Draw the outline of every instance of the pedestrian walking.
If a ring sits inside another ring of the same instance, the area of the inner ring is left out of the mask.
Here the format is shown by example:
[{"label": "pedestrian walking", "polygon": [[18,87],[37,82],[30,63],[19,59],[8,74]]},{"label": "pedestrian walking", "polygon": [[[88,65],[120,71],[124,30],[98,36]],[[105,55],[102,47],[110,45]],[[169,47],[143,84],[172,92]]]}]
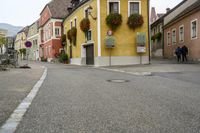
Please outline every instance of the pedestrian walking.
[{"label": "pedestrian walking", "polygon": [[180,62],[181,60],[181,50],[183,50],[179,47],[177,47],[177,50],[176,48],[175,53],[177,57],[177,61]]},{"label": "pedestrian walking", "polygon": [[181,49],[182,61],[185,62],[186,61],[187,62],[188,48],[184,45]]}]

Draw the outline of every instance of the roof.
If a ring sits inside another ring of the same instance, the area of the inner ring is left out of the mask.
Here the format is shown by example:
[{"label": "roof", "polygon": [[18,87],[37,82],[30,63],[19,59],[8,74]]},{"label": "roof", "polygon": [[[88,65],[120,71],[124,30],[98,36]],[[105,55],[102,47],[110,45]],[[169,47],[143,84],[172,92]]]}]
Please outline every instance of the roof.
[{"label": "roof", "polygon": [[29,26],[24,27],[22,30],[21,29],[18,33],[18,34],[24,32],[26,36],[28,34]]},{"label": "roof", "polygon": [[71,4],[71,0],[52,0],[47,4],[46,4],[44,8],[40,14],[43,12],[46,7],[48,7],[52,16],[50,17],[55,18],[59,18],[61,19],[65,17],[68,13],[67,9],[70,4]]},{"label": "roof", "polygon": [[158,18],[160,18],[166,14],[164,13],[159,13],[157,14]]},{"label": "roof", "polygon": [[165,25],[165,27],[172,23],[185,16],[190,15],[190,14],[199,10],[200,10],[200,0],[197,1],[193,4],[185,9],[184,11],[179,14],[173,19],[168,23]]}]

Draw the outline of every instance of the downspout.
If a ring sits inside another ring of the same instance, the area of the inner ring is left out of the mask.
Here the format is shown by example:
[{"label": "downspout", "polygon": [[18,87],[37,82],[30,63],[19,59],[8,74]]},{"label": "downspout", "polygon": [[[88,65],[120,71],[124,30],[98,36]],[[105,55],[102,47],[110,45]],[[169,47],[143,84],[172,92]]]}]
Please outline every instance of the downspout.
[{"label": "downspout", "polygon": [[148,5],[147,9],[148,8],[147,12],[148,16],[148,44],[149,56],[148,54],[149,58],[149,65],[151,62],[151,51],[150,38],[151,38],[150,35],[150,18],[149,14],[150,4],[150,0],[147,1],[147,7]]}]

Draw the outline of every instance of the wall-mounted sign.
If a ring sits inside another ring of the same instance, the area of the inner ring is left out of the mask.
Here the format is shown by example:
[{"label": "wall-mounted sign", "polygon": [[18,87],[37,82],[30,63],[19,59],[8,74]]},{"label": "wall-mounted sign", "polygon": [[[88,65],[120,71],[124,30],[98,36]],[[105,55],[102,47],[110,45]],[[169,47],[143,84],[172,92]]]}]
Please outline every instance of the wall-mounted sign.
[{"label": "wall-mounted sign", "polygon": [[107,32],[107,36],[112,36],[113,35],[113,31],[112,30],[108,30]]},{"label": "wall-mounted sign", "polygon": [[105,40],[106,49],[107,48],[114,48],[115,47],[116,39],[112,36],[107,36]]},{"label": "wall-mounted sign", "polygon": [[146,34],[144,33],[139,33],[138,31],[137,36],[137,40],[136,38],[137,44],[137,45],[142,46],[144,46],[146,43]]},{"label": "wall-mounted sign", "polygon": [[26,41],[25,44],[26,47],[29,48],[33,45],[32,44],[30,41]]},{"label": "wall-mounted sign", "polygon": [[145,53],[146,51],[146,47],[142,46],[137,46],[137,53]]}]

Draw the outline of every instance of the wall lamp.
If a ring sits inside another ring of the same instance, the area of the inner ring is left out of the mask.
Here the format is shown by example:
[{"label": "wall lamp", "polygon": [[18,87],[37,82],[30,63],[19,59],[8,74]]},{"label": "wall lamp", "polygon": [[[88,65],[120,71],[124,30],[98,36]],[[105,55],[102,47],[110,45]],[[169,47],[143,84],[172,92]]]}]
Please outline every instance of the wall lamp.
[{"label": "wall lamp", "polygon": [[87,7],[88,13],[92,18],[94,20],[98,19],[96,18],[98,17],[94,17],[92,14],[92,12],[93,8],[90,4],[88,8]]}]

